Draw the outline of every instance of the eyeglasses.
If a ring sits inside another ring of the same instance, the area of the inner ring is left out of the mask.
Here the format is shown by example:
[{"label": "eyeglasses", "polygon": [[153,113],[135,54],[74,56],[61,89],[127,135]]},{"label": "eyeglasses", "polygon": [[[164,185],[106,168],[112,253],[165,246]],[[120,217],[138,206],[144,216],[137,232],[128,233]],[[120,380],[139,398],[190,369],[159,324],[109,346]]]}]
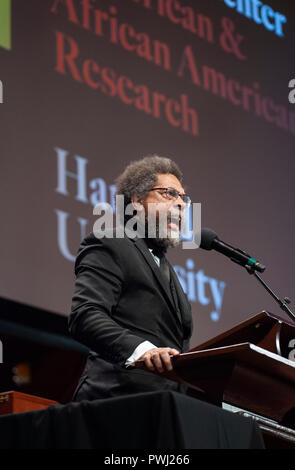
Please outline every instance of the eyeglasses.
[{"label": "eyeglasses", "polygon": [[170,200],[177,200],[180,196],[182,200],[183,200],[187,207],[189,207],[191,203],[191,200],[189,196],[185,194],[180,194],[176,189],[172,188],[154,188],[149,191],[161,191],[166,198]]}]

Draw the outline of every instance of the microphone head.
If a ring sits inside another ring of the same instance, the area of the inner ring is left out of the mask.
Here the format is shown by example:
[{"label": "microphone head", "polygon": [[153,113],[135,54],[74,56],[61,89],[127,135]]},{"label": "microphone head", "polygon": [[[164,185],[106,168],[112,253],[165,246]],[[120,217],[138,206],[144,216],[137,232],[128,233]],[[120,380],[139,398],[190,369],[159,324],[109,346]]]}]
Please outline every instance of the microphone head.
[{"label": "microphone head", "polygon": [[202,228],[201,231],[201,241],[200,248],[202,248],[206,250],[210,250],[213,248],[213,244],[214,240],[219,240],[219,239],[216,233],[212,229],[206,228]]}]

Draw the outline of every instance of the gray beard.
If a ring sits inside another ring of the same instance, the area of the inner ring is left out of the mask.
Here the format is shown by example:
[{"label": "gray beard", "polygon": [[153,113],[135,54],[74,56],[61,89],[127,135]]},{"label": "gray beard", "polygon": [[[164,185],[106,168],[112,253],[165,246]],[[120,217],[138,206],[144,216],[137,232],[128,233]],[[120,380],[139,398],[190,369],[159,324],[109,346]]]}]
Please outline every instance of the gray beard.
[{"label": "gray beard", "polygon": [[168,237],[160,237],[160,233],[159,235],[160,230],[158,224],[156,227],[156,236],[152,238],[148,237],[148,221],[146,217],[145,224],[145,236],[154,247],[159,249],[165,251],[169,248],[173,248],[179,245],[180,243],[180,236],[176,238],[177,237],[169,237],[169,235],[166,236]]}]

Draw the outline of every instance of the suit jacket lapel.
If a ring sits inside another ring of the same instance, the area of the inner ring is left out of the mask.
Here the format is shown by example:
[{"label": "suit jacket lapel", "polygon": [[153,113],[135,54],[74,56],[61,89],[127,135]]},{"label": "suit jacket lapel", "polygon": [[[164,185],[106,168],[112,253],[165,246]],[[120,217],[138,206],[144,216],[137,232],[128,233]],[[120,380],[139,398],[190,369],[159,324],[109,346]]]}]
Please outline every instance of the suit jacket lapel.
[{"label": "suit jacket lapel", "polygon": [[175,312],[175,316],[178,320],[179,324],[183,329],[184,337],[190,336],[191,332],[192,325],[191,320],[191,307],[185,295],[175,272],[168,260],[167,261],[170,268],[170,272],[173,279],[175,288],[179,303],[180,317],[176,311],[176,307],[172,295],[170,287],[167,282],[163,279],[162,275],[145,242],[143,238],[134,238],[136,239],[131,239],[134,243],[136,247],[142,254],[152,270],[153,273],[160,286],[171,309]]},{"label": "suit jacket lapel", "polygon": [[172,276],[178,298],[180,311],[182,319],[182,324],[184,328],[185,337],[186,336],[190,335],[192,325],[191,324],[191,307],[183,290],[177,276],[175,271],[171,265],[168,260],[167,260],[170,267],[171,276]]},{"label": "suit jacket lapel", "polygon": [[165,296],[167,301],[172,309],[175,310],[174,302],[172,296],[171,292],[170,287],[167,282],[163,279],[162,274],[160,270],[152,256],[143,238],[136,238],[132,240],[137,248],[142,254],[149,265],[161,288]]}]

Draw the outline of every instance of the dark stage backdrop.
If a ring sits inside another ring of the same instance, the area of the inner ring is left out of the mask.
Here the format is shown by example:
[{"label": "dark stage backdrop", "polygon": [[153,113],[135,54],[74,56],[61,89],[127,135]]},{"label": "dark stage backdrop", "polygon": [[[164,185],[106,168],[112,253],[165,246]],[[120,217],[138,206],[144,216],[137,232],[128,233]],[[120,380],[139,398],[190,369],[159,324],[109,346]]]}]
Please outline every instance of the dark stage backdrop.
[{"label": "dark stage backdrop", "polygon": [[[221,239],[247,251],[267,266],[264,277],[282,296],[294,294],[294,179],[295,105],[290,103],[294,97],[288,83],[295,78],[295,1],[213,0],[1,0],[0,17],[1,140],[1,229],[0,296],[62,315],[69,315],[74,282],[73,263],[81,238],[91,231],[97,216],[93,215],[93,206],[100,201],[112,203],[115,179],[129,162],[151,153],[169,156],[181,166],[185,176],[185,186],[193,201],[202,203],[202,225],[215,229]],[[278,307],[245,270],[217,253],[177,248],[169,251],[169,257],[192,304],[194,323],[192,346],[227,329],[263,309],[278,313]]]}]

